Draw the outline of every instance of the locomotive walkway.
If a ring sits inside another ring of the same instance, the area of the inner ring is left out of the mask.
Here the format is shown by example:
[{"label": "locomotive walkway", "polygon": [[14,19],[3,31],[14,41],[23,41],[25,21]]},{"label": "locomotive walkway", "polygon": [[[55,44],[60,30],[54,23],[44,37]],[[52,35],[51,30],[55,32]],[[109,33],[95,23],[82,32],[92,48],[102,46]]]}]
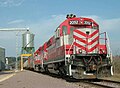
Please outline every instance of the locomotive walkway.
[{"label": "locomotive walkway", "polygon": [[[11,73],[6,75],[9,77],[6,78],[5,76],[6,80],[1,81],[0,84],[0,88],[83,88],[78,85],[73,84],[65,81],[65,80],[60,79],[62,78],[55,78],[50,76],[35,72],[24,70],[24,71],[16,73]],[[3,75],[0,75],[1,78]]]}]

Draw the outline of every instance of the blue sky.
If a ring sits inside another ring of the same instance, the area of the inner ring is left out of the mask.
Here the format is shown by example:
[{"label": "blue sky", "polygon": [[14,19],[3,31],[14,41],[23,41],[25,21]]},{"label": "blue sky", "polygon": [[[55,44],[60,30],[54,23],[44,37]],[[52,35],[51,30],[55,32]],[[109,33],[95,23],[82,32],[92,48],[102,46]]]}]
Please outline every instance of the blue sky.
[{"label": "blue sky", "polygon": [[[75,14],[78,16],[92,17],[95,21],[99,23],[101,32],[106,31],[108,32],[110,40],[112,50],[114,54],[120,54],[120,29],[120,0],[0,0],[0,28],[10,28],[25,27],[29,27],[32,33],[33,32],[35,35],[35,47],[37,48],[41,45],[46,41],[53,35],[56,28],[61,22],[65,20],[66,14],[71,13]],[[0,32],[1,37],[0,38],[1,39],[0,46],[5,47],[6,49],[6,55],[9,56],[15,56],[16,51],[15,47],[16,47],[15,37],[15,33],[10,33]],[[19,53],[20,51],[21,43],[21,39],[19,36]]]}]

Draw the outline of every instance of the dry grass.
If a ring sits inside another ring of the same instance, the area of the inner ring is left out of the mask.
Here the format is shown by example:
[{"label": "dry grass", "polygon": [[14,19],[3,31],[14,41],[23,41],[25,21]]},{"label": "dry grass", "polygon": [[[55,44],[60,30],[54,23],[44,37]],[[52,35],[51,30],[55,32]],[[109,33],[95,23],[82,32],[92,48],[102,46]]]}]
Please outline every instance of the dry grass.
[{"label": "dry grass", "polygon": [[120,81],[120,56],[114,56],[113,59],[113,63],[114,71],[114,75],[110,77],[105,77],[104,79],[112,80],[116,81]]},{"label": "dry grass", "polygon": [[120,72],[120,56],[115,56],[114,55],[113,60],[114,72],[115,74],[119,74]]}]

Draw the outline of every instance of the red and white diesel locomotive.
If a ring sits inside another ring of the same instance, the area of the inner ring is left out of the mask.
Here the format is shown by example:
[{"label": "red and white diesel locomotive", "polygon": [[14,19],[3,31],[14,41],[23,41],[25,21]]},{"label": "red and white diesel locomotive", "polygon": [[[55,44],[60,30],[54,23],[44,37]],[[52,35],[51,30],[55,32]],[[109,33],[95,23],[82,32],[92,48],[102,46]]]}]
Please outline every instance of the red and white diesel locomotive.
[{"label": "red and white diesel locomotive", "polygon": [[99,25],[92,19],[91,18],[77,17],[75,15],[71,14],[69,15],[67,15],[66,20],[59,25],[55,31],[55,34],[46,42],[41,46],[39,48],[34,54],[34,55],[29,62],[29,64],[31,60],[33,65],[34,70],[40,71],[53,72],[62,75],[67,75],[74,78],[78,79],[85,78],[96,78],[105,76],[109,76],[113,75],[112,64],[112,59],[111,55],[110,46],[109,46],[106,32],[102,33],[99,32]]}]

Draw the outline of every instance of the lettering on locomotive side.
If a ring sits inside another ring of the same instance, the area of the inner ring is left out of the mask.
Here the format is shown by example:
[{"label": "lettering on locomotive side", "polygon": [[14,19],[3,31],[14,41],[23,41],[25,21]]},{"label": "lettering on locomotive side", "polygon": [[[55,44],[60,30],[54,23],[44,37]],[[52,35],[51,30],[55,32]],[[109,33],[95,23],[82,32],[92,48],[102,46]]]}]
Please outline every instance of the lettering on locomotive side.
[{"label": "lettering on locomotive side", "polygon": [[69,24],[72,25],[78,25],[79,23],[79,21],[77,20],[73,20],[69,21]]}]

